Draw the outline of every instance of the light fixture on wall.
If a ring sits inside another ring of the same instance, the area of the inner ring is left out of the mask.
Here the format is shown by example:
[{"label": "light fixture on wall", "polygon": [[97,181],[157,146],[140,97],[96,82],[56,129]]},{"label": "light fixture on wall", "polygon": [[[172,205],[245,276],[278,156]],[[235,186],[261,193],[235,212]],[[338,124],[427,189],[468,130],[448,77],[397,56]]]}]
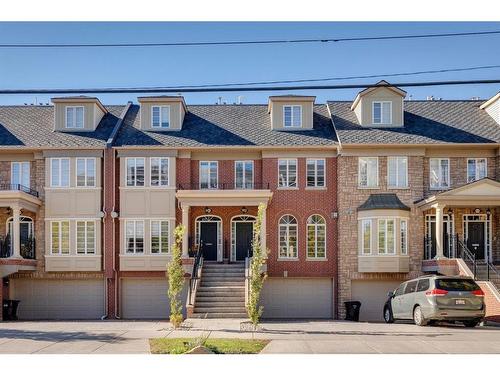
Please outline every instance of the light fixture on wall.
[{"label": "light fixture on wall", "polygon": [[475,208],[474,213],[476,214],[480,214],[481,210],[480,208]]},{"label": "light fixture on wall", "polygon": [[449,208],[447,212],[448,216],[452,216],[453,212],[451,208]]},{"label": "light fixture on wall", "polygon": [[490,216],[491,215],[491,211],[490,208],[487,208],[486,213],[487,216]]},{"label": "light fixture on wall", "polygon": [[248,212],[248,208],[244,206],[244,207],[241,208],[241,212],[245,214]]},{"label": "light fixture on wall", "polygon": [[210,214],[212,211],[212,209],[208,207],[207,208],[206,206],[204,210],[206,214]]}]

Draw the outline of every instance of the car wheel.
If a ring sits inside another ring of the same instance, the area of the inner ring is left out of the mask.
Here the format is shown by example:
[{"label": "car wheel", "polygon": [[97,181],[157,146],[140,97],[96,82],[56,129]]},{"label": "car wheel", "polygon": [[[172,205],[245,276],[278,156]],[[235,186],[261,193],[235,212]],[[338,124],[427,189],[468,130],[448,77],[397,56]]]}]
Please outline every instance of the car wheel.
[{"label": "car wheel", "polygon": [[416,306],[413,313],[413,319],[415,324],[419,326],[424,326],[428,323],[427,322],[424,317],[422,310],[420,306]]},{"label": "car wheel", "polygon": [[389,307],[385,307],[384,310],[384,319],[386,323],[393,323],[394,321],[394,319],[391,310],[390,311]]},{"label": "car wheel", "polygon": [[463,321],[463,324],[466,326],[464,327],[472,328],[477,326],[480,322],[480,320],[476,319],[474,320]]}]

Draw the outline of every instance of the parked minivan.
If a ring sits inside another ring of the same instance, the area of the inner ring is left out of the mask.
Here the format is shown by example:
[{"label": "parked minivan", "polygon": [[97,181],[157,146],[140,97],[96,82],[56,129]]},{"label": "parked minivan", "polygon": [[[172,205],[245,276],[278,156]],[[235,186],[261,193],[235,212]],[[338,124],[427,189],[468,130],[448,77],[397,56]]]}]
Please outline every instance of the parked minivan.
[{"label": "parked minivan", "polygon": [[393,292],[388,293],[389,298],[384,306],[383,315],[386,322],[391,323],[399,319],[413,319],[416,325],[423,326],[438,321],[461,322],[467,327],[475,327],[485,317],[484,293],[474,280],[469,277],[456,277],[429,275],[404,282]]}]

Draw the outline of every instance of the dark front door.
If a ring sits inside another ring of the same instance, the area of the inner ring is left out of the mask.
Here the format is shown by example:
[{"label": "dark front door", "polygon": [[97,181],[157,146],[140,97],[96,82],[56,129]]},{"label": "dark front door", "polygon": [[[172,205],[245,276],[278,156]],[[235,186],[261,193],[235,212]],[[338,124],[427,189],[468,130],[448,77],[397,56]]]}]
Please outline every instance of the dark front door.
[{"label": "dark front door", "polygon": [[253,227],[253,223],[249,222],[236,222],[236,261],[244,260],[248,256],[252,256],[252,247]]},{"label": "dark front door", "polygon": [[200,241],[203,251],[203,256],[205,260],[217,260],[217,246],[218,226],[216,222],[202,222],[200,225]]},{"label": "dark front door", "polygon": [[485,222],[468,222],[467,235],[468,236],[467,241],[467,246],[475,255],[477,260],[484,260],[485,246]]}]

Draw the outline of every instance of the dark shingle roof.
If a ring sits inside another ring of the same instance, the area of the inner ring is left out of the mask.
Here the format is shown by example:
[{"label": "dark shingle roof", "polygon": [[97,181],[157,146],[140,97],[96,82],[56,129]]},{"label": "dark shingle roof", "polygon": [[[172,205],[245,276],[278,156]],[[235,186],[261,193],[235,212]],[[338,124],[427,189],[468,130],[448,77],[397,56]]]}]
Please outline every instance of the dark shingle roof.
[{"label": "dark shingle roof", "polygon": [[133,105],[129,111],[115,141],[115,146],[159,146],[182,147],[208,147],[241,146],[322,146],[335,145],[337,139],[327,110],[326,105],[315,105],[313,117],[314,124],[312,130],[295,131],[280,131],[272,130],[267,105],[189,105],[181,131],[144,131],[140,129],[139,105]]},{"label": "dark shingle roof", "polygon": [[109,112],[103,117],[95,132],[62,132],[54,131],[54,106],[0,106],[0,149],[8,147],[47,148],[74,148],[82,147],[91,148],[103,148],[121,112],[126,106],[105,106]]},{"label": "dark shingle roof", "polygon": [[367,200],[363,204],[358,207],[358,211],[372,210],[383,209],[392,209],[405,210],[410,211],[410,208],[400,201],[397,195],[393,193],[381,193],[379,194],[371,194]]},{"label": "dark shingle roof", "polygon": [[350,110],[351,102],[333,101],[327,103],[341,144],[424,144],[447,143],[500,143],[500,126],[483,110],[478,107],[483,103],[479,101],[404,101],[404,127],[387,129],[363,127],[360,125],[354,112]]}]

